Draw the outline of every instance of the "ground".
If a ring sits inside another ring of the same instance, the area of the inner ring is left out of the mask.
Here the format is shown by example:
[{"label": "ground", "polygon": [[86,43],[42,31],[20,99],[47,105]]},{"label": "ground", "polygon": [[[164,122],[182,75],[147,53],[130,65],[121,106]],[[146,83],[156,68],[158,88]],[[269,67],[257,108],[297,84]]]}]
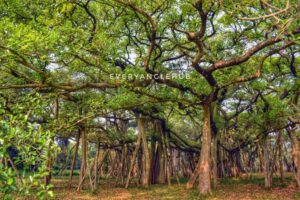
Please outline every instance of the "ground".
[{"label": "ground", "polygon": [[171,187],[164,185],[153,185],[147,189],[132,185],[129,189],[125,189],[120,185],[116,184],[116,180],[104,179],[100,180],[99,188],[95,193],[88,190],[84,190],[81,192],[76,192],[75,184],[77,180],[74,180],[74,188],[67,190],[66,188],[67,178],[56,178],[53,180],[55,197],[54,199],[77,200],[91,200],[95,199],[108,200],[169,200],[191,200],[196,199],[219,200],[252,200],[256,199],[263,200],[272,199],[281,200],[300,199],[300,191],[296,186],[296,184],[293,180],[292,175],[286,175],[284,182],[282,184],[278,178],[274,178],[274,186],[270,189],[264,189],[263,185],[264,181],[262,175],[246,175],[240,178],[220,179],[220,183],[218,189],[213,191],[211,195],[207,196],[200,196],[197,191],[197,187],[188,191],[185,187],[186,180],[181,180],[181,184],[174,182]]}]

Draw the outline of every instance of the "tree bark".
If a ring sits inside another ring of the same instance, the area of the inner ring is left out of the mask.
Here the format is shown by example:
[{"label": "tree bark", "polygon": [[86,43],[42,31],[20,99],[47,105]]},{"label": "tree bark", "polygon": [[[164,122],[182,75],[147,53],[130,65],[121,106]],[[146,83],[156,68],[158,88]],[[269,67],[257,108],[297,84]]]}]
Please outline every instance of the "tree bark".
[{"label": "tree bark", "polygon": [[283,130],[279,131],[278,140],[278,154],[279,160],[278,158],[279,164],[279,170],[281,183],[285,182],[284,181],[284,176],[283,161],[283,149],[284,151],[283,146],[283,131],[281,131]]},{"label": "tree bark", "polygon": [[155,139],[151,139],[150,152],[150,167],[151,165],[150,170],[150,182],[151,184],[155,183],[155,164],[156,158],[155,160],[156,156],[156,141],[153,140]]},{"label": "tree bark", "polygon": [[98,168],[98,163],[100,152],[100,144],[98,141],[97,147],[97,151],[94,163],[94,176],[93,189],[96,190],[97,188],[97,184]]},{"label": "tree bark", "polygon": [[142,184],[144,187],[148,187],[150,182],[149,180],[150,176],[150,157],[149,153],[148,144],[146,138],[145,130],[144,119],[140,117],[138,117],[138,125],[139,131],[141,135],[143,151],[143,156],[144,160],[143,165],[144,163],[143,170]]},{"label": "tree bark", "polygon": [[170,169],[171,162],[170,164],[168,156],[167,144],[167,140],[164,134],[164,130],[162,129],[161,133],[162,141],[163,150],[164,160],[165,167],[164,167],[166,171],[166,175],[168,186],[172,185],[171,184]]},{"label": "tree bark", "polygon": [[141,142],[141,137],[142,139],[141,133],[139,133],[135,147],[135,149],[132,156],[132,159],[129,169],[127,176],[126,182],[125,184],[125,188],[128,188],[130,181],[131,177],[131,173],[134,167],[137,157],[139,148],[140,148]]},{"label": "tree bark", "polygon": [[199,185],[198,187],[200,194],[205,194],[203,195],[209,194],[211,193],[211,189],[210,170],[210,161],[211,131],[211,108],[210,103],[206,103],[203,105],[204,117],[203,126],[201,148],[199,164],[200,163],[198,170],[199,170]]},{"label": "tree bark", "polygon": [[260,169],[261,174],[263,171],[263,165],[262,152],[261,147],[258,141],[257,144],[257,150],[259,159]]},{"label": "tree bark", "polygon": [[[79,183],[83,183],[86,175],[87,163],[87,139],[86,130],[84,126],[82,129],[82,138],[81,136],[82,143],[81,141],[82,145],[82,160],[80,172],[80,178]],[[78,188],[77,189],[79,192],[82,188],[82,185],[84,184],[79,184]]]},{"label": "tree bark", "polygon": [[52,176],[51,169],[52,165],[51,152],[51,142],[53,141],[50,141],[50,143],[48,147],[47,156],[47,161],[46,165],[48,174],[44,177],[44,179],[45,185],[49,185],[51,181]]},{"label": "tree bark", "polygon": [[70,189],[72,185],[72,181],[73,173],[75,165],[78,152],[80,142],[81,132],[79,128],[78,133],[76,140],[76,144],[74,153],[72,161],[71,166],[69,177],[69,179],[68,188]]},{"label": "tree bark", "polygon": [[217,141],[217,133],[213,133],[212,136],[213,136],[212,141],[211,152],[212,150],[211,154],[212,158],[212,163],[213,171],[212,169],[213,179],[213,185],[214,189],[216,189],[218,185],[218,174],[217,157],[217,144],[218,146]]},{"label": "tree bark", "polygon": [[270,157],[269,159],[270,153],[270,145],[268,137],[266,137],[264,141],[264,153],[263,151],[264,157],[264,170],[265,182],[265,186],[266,188],[270,188],[271,186],[272,179],[270,169]]},{"label": "tree bark", "polygon": [[292,159],[293,157],[294,166],[296,173],[295,178],[297,182],[298,187],[300,187],[300,155],[299,142],[296,133],[295,129],[290,129],[292,130],[288,130],[289,136],[291,140],[292,146]]},{"label": "tree bark", "polygon": [[194,171],[190,177],[189,180],[186,185],[187,189],[189,189],[193,188],[195,181],[196,181],[199,174],[200,162],[200,157],[199,160],[196,166]]},{"label": "tree bark", "polygon": [[128,152],[127,144],[123,144],[125,145],[122,145],[121,163],[121,180],[123,185],[125,180],[123,179],[126,177],[127,167],[126,169],[127,165],[127,161],[126,159]]},{"label": "tree bark", "polygon": [[164,162],[165,162],[163,154],[163,148],[162,141],[159,141],[158,143],[157,152],[158,168],[158,172],[157,183],[163,184],[164,182],[165,184],[165,167]]}]

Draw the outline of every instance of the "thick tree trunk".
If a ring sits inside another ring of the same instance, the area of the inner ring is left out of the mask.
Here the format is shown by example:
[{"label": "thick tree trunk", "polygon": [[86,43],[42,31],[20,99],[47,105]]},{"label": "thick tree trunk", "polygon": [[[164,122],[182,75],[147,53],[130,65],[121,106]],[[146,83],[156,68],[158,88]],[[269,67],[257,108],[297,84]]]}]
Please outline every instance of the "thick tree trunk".
[{"label": "thick tree trunk", "polygon": [[150,157],[149,153],[148,144],[146,138],[145,130],[144,119],[140,117],[138,117],[138,125],[139,131],[141,135],[142,139],[143,155],[144,162],[143,163],[143,173],[144,171],[142,178],[142,184],[144,187],[148,187],[150,182],[149,180],[150,176]]},{"label": "thick tree trunk", "polygon": [[162,184],[165,183],[165,169],[163,151],[162,141],[159,141],[158,144],[157,152],[158,162],[158,171],[157,169],[158,173],[157,182],[158,183]]},{"label": "thick tree trunk", "polygon": [[210,104],[209,103],[203,105],[204,113],[204,117],[203,126],[201,148],[199,164],[200,163],[198,170],[199,170],[199,186],[198,186],[200,194],[204,194],[205,195],[211,193],[211,189],[210,170],[210,156],[211,136],[211,123],[210,118],[211,120],[211,115]]},{"label": "thick tree trunk", "polygon": [[289,135],[291,140],[292,146],[292,156],[294,164],[294,166],[296,173],[295,177],[297,182],[298,187],[300,187],[300,155],[299,142],[296,133],[295,129],[290,129],[292,130],[288,130]]},{"label": "thick tree trunk", "polygon": [[[292,155],[294,163],[294,168],[296,172],[295,177],[298,186],[300,189],[300,145],[297,136],[296,132],[296,128],[297,127],[293,126],[288,129],[287,130],[289,134],[291,140],[292,146]],[[300,94],[298,93],[297,92],[293,98],[292,97],[292,102],[291,102],[294,108],[297,108],[298,106],[298,101]],[[297,109],[293,109],[295,113],[297,113]]]}]

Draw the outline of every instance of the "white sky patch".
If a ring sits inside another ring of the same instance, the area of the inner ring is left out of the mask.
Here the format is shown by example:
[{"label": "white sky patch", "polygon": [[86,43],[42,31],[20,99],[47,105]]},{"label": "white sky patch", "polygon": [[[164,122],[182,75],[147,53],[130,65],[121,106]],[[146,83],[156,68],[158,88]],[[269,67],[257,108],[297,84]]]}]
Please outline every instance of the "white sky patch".
[{"label": "white sky patch", "polygon": [[61,68],[61,66],[56,63],[49,63],[51,64],[47,65],[46,69],[50,71],[55,71]]}]

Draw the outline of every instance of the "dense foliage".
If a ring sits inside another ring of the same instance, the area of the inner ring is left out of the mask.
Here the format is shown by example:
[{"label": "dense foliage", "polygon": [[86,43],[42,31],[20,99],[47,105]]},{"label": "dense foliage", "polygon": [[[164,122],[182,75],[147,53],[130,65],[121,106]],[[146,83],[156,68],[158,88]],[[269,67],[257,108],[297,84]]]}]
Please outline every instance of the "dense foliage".
[{"label": "dense foliage", "polygon": [[171,183],[171,178],[188,177],[187,188],[193,187],[195,180],[199,179],[198,189],[201,194],[211,194],[211,185],[217,188],[219,178],[226,176],[236,176],[245,172],[265,172],[265,187],[271,187],[273,171],[294,171],[296,181],[300,187],[299,101],[300,89],[299,72],[300,68],[299,45],[300,34],[299,1],[293,0],[256,1],[166,0],[73,0],[5,0],[0,2],[1,17],[0,28],[0,194],[7,198],[14,198],[15,194],[27,198],[33,197],[44,198],[53,195],[51,181],[53,174],[62,175],[65,170],[69,170],[68,188],[72,188],[74,170],[80,169],[77,191],[88,187],[95,192],[101,177],[106,176],[113,177],[127,188],[133,176],[145,187],[157,183]]}]

